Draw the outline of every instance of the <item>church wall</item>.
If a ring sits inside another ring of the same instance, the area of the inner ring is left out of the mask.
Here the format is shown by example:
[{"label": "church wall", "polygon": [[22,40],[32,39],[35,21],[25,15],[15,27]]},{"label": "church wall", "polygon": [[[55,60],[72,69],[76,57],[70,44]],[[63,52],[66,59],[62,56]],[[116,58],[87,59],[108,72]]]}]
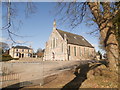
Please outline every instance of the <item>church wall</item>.
[{"label": "church wall", "polygon": [[[68,44],[68,49],[70,46],[70,52],[69,53],[71,54],[67,57],[69,57],[69,60],[88,60],[93,58],[94,56],[94,48],[89,47],[81,46],[70,44]],[[67,50],[69,51],[69,49]],[[76,51],[76,52],[75,53],[75,51]]]},{"label": "church wall", "polygon": [[46,47],[44,55],[44,60],[67,60],[67,55],[66,57],[67,53],[67,41],[66,43],[64,39],[63,41],[63,39],[56,30],[53,30],[53,31],[50,36],[48,42],[46,43]]}]

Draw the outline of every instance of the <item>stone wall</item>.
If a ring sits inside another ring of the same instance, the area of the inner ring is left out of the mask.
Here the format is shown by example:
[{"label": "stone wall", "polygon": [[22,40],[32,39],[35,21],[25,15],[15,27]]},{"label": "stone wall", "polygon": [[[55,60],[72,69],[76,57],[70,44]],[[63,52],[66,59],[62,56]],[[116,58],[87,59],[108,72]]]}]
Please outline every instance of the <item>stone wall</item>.
[{"label": "stone wall", "polygon": [[44,60],[67,60],[67,55],[66,57],[67,53],[67,42],[64,40],[63,39],[56,30],[53,30],[53,31],[50,36],[48,41],[47,41],[44,55]]}]

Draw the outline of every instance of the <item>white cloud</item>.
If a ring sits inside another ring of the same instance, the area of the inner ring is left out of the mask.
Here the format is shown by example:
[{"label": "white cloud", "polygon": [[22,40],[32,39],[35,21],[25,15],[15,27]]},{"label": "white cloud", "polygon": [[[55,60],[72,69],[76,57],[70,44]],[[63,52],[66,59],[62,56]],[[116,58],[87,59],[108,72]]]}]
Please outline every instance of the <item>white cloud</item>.
[{"label": "white cloud", "polygon": [[27,42],[20,40],[16,40],[17,43],[22,43],[20,44],[25,43]]}]

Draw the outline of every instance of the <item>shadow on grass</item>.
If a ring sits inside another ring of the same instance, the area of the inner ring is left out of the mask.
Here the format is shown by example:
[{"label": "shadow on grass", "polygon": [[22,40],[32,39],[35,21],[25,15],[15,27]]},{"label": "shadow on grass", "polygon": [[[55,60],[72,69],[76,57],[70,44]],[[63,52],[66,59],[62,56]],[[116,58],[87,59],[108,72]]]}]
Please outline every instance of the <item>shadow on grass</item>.
[{"label": "shadow on grass", "polygon": [[87,73],[91,70],[96,68],[101,65],[105,65],[107,68],[107,64],[109,64],[105,61],[100,61],[99,63],[95,63],[93,64],[92,62],[92,65],[89,63],[82,65],[78,66],[76,69],[74,75],[75,73],[76,77],[64,86],[61,90],[67,90],[65,89],[74,90],[72,89],[76,90],[80,90],[79,89],[81,85],[87,78]]}]

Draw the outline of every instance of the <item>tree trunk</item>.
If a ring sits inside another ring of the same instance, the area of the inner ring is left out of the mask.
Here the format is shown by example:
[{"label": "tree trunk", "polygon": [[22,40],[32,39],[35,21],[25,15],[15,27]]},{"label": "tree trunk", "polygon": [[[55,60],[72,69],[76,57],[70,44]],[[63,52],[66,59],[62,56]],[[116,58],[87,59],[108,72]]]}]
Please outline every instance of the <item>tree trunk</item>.
[{"label": "tree trunk", "polygon": [[118,43],[116,37],[114,33],[113,22],[111,20],[112,16],[111,15],[110,8],[110,4],[108,3],[103,3],[104,13],[103,17],[100,13],[101,13],[100,10],[100,3],[96,2],[93,3],[89,2],[88,4],[90,8],[91,12],[93,15],[95,19],[95,21],[97,24],[99,28],[101,37],[106,51],[107,52],[107,56],[109,63],[110,68],[116,70],[117,68],[117,66],[116,66],[118,63],[118,54],[119,56],[118,51]]},{"label": "tree trunk", "polygon": [[[118,51],[118,44],[116,38],[116,37],[113,30],[112,29],[113,26],[111,25],[113,25],[112,22],[107,22],[109,23],[106,22],[104,23],[100,26],[100,34],[102,38],[107,54],[107,57],[109,62],[109,66],[113,69],[117,69],[117,66],[116,66],[118,63],[118,54],[119,56]],[[103,26],[104,25],[106,26]]]}]

